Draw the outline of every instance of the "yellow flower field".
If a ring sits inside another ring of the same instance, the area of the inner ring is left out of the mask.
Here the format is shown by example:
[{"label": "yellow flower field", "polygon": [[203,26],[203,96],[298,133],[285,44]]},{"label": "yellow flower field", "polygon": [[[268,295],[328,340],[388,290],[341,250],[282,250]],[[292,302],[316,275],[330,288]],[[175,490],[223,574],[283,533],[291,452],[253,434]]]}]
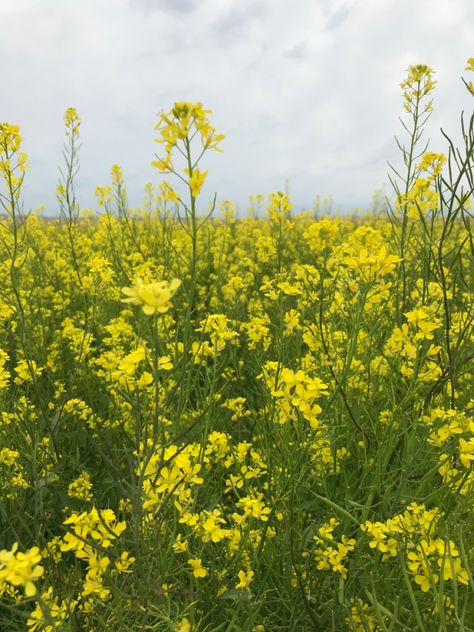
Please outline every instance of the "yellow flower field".
[{"label": "yellow flower field", "polygon": [[405,126],[400,164],[390,171],[394,189],[383,211],[342,217],[294,211],[287,193],[252,196],[247,213],[238,214],[232,203],[202,200],[206,153],[224,148],[224,136],[211,125],[211,112],[198,103],[178,103],[158,116],[157,133],[157,184],[147,184],[142,209],[129,209],[122,169],[113,165],[110,185],[96,187],[98,212],[79,208],[73,183],[79,166],[80,117],[73,107],[65,113],[65,160],[57,190],[59,216],[51,220],[23,210],[22,189],[28,170],[18,125],[0,123],[0,199],[4,214],[0,227],[0,629],[7,631],[121,631],[214,632],[340,631],[368,632],[473,630],[474,614],[474,228],[473,217],[474,114],[462,118],[462,143],[458,148],[447,138],[443,153],[426,148],[419,134],[428,123],[436,81],[429,66],[411,66],[402,85]]}]

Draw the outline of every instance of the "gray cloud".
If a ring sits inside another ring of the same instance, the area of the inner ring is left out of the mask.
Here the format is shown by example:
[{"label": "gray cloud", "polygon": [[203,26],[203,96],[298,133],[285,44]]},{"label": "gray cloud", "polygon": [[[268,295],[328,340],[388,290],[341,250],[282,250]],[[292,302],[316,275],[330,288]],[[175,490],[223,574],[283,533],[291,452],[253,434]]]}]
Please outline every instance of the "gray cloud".
[{"label": "gray cloud", "polygon": [[198,0],[130,0],[131,5],[141,8],[146,12],[162,11],[166,11],[178,13],[190,13],[196,10],[198,6]]},{"label": "gray cloud", "polygon": [[328,19],[326,25],[326,29],[331,31],[335,30],[341,26],[349,17],[351,13],[349,7],[341,7],[340,9],[332,13]]},{"label": "gray cloud", "polygon": [[234,0],[224,4],[226,10],[218,16],[213,26],[213,34],[219,39],[225,43],[229,44],[229,41],[238,37],[243,38],[248,34],[248,30],[254,22],[261,20],[265,15],[267,11],[267,4],[262,0],[256,0],[252,2],[242,2],[238,0]]},{"label": "gray cloud", "polygon": [[301,60],[306,59],[309,53],[309,50],[307,42],[300,42],[290,47],[284,51],[284,56],[290,59]]},{"label": "gray cloud", "polygon": [[323,16],[325,17],[325,22],[324,26],[325,30],[330,31],[336,30],[346,22],[346,20],[354,14],[356,7],[356,0],[320,0],[320,4]]}]

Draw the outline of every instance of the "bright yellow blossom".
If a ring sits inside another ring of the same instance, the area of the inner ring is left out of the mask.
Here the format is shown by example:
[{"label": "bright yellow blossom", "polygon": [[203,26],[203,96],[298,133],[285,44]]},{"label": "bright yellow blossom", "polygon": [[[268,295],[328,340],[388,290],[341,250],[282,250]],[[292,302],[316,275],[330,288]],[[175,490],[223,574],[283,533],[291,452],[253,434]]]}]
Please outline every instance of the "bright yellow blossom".
[{"label": "bright yellow blossom", "polygon": [[201,172],[196,168],[193,171],[193,172],[188,181],[192,196],[196,198],[200,193],[203,185],[206,179],[208,173],[207,171]]},{"label": "bright yellow blossom", "polygon": [[202,566],[202,562],[201,559],[197,558],[193,558],[188,560],[188,563],[191,567],[195,578],[203,578],[207,576],[208,574],[208,570]]},{"label": "bright yellow blossom", "polygon": [[251,570],[246,571],[242,570],[241,569],[238,573],[239,582],[236,584],[236,588],[239,589],[247,589],[254,578],[254,572]]},{"label": "bright yellow blossom", "polygon": [[33,547],[23,553],[18,551],[18,543],[15,543],[10,550],[0,550],[0,590],[6,582],[16,587],[22,587],[26,597],[33,597],[36,593],[36,589],[35,582],[44,574],[44,568],[40,565],[41,559],[41,555],[38,547]]},{"label": "bright yellow blossom", "polygon": [[133,286],[122,288],[122,292],[128,297],[121,300],[124,302],[142,306],[143,312],[148,315],[158,314],[164,314],[172,307],[171,300],[172,297],[181,284],[180,279],[174,279],[170,282],[162,281],[157,281],[145,284],[141,278],[137,278]]}]

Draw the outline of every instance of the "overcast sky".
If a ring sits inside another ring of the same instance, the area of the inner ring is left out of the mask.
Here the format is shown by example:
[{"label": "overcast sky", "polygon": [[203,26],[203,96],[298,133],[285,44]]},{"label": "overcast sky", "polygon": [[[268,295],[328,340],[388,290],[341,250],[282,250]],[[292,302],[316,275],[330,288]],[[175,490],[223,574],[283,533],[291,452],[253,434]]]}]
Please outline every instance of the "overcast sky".
[{"label": "overcast sky", "polygon": [[144,183],[163,177],[150,164],[158,147],[153,141],[157,113],[178,101],[200,101],[213,110],[213,125],[226,135],[223,154],[213,153],[205,161],[210,174],[203,194],[237,201],[244,210],[248,195],[283,189],[286,178],[296,207],[311,207],[316,194],[329,195],[344,209],[369,203],[373,190],[387,182],[387,160],[398,161],[393,137],[402,131],[397,117],[403,112],[399,85],[409,64],[426,63],[435,68],[438,82],[430,127],[433,149],[443,149],[437,129],[456,130],[460,110],[472,108],[472,100],[460,80],[467,58],[474,55],[474,0],[0,0],[0,120],[20,124],[31,166],[24,198],[27,208],[45,203],[49,214],[55,213],[54,193],[63,142],[63,113],[67,107],[76,106],[81,117],[81,167],[77,186],[81,207],[94,208],[94,185],[108,183],[110,166],[117,162],[124,170],[131,206],[140,206]]}]

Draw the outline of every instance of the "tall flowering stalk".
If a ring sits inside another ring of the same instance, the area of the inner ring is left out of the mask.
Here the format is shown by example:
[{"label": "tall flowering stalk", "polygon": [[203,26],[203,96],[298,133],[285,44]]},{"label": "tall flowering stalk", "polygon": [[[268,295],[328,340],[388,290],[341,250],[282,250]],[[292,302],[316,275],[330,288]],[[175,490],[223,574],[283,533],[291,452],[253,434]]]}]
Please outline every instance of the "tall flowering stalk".
[{"label": "tall flowering stalk", "polygon": [[63,153],[65,163],[63,168],[60,169],[60,177],[59,182],[56,187],[56,197],[58,202],[60,215],[60,226],[65,228],[67,235],[67,240],[74,269],[80,286],[82,283],[82,278],[76,245],[77,235],[77,222],[79,215],[79,205],[76,198],[74,179],[79,170],[79,131],[81,120],[75,108],[69,107],[64,114],[65,134],[66,138]]},{"label": "tall flowering stalk", "polygon": [[[178,210],[178,219],[191,242],[191,250],[188,268],[188,274],[183,285],[187,295],[187,304],[183,330],[183,359],[181,365],[181,379],[190,385],[191,373],[187,368],[187,361],[191,348],[191,326],[196,307],[196,293],[198,277],[198,232],[213,213],[215,206],[215,196],[209,212],[202,219],[198,219],[197,199],[201,193],[208,173],[199,167],[205,153],[210,150],[221,151],[220,144],[224,138],[209,122],[208,116],[213,111],[204,109],[202,103],[176,102],[170,111],[160,113],[156,129],[159,133],[156,142],[163,146],[164,153],[151,163],[164,174],[173,174],[188,192],[187,201],[167,182],[166,187],[166,196],[168,200],[175,203]],[[177,423],[186,403],[186,397],[182,397]],[[181,166],[177,167],[177,160],[181,160]],[[179,214],[180,208],[184,213],[184,217]],[[183,390],[189,393],[189,389]]]},{"label": "tall flowering stalk", "polygon": [[[0,189],[0,203],[9,219],[1,226],[0,237],[3,253],[2,263],[8,271],[9,285],[6,295],[9,306],[15,314],[22,326],[17,331],[23,338],[23,347],[27,350],[25,314],[20,288],[21,270],[26,261],[28,254],[28,245],[26,237],[27,227],[27,219],[22,212],[21,193],[27,166],[27,155],[22,150],[22,139],[19,126],[3,123],[0,126],[0,186],[3,180],[3,185]],[[27,365],[34,380],[34,370],[27,359]]]},{"label": "tall flowering stalk", "polygon": [[10,238],[6,241],[6,237],[2,236],[5,249],[10,259],[10,266],[12,285],[16,287],[18,268],[17,264],[24,248],[22,227],[24,223],[22,218],[20,197],[27,166],[27,155],[21,150],[22,140],[19,126],[6,123],[0,123],[0,181],[4,185],[0,191],[0,203],[9,219]]},{"label": "tall flowering stalk", "polygon": [[432,112],[432,101],[430,97],[437,83],[433,78],[434,72],[429,66],[423,64],[409,66],[406,78],[401,84],[404,109],[408,115],[408,122],[401,120],[402,124],[409,137],[408,145],[403,145],[397,138],[396,143],[401,150],[406,171],[404,175],[390,165],[395,177],[389,175],[390,180],[396,194],[396,199],[402,202],[397,206],[401,210],[402,222],[399,243],[399,249],[401,260],[400,270],[401,292],[399,319],[401,319],[406,307],[407,293],[405,261],[409,210],[407,204],[402,201],[407,199],[416,179],[416,164],[418,160],[427,150],[427,142],[421,150],[420,145],[423,133],[423,129]]},{"label": "tall flowering stalk", "polygon": [[[397,141],[402,153],[406,171],[403,175],[392,167],[393,172],[398,178],[391,178],[396,196],[395,211],[393,215],[395,226],[401,218],[401,229],[397,238],[401,260],[397,288],[397,321],[402,324],[409,308],[410,298],[407,290],[409,282],[406,260],[415,257],[421,267],[419,272],[422,285],[422,298],[426,300],[430,281],[439,284],[444,315],[444,336],[442,372],[437,390],[447,386],[451,406],[455,408],[456,398],[457,368],[460,364],[464,340],[469,337],[470,321],[461,325],[459,333],[452,319],[454,286],[453,277],[453,268],[462,264],[460,260],[462,248],[469,247],[474,253],[472,234],[472,214],[470,207],[474,186],[472,162],[474,158],[474,114],[467,121],[461,116],[461,130],[464,143],[462,148],[456,148],[453,142],[445,132],[440,130],[448,144],[446,155],[427,151],[428,143],[420,143],[423,129],[432,111],[431,95],[436,84],[432,69],[422,64],[409,67],[407,76],[401,85],[403,92],[404,108],[408,115],[408,122],[401,121],[409,136],[408,148]],[[453,231],[463,228],[465,235],[461,247],[454,251],[448,247],[449,237]],[[474,94],[473,83],[462,79],[470,95]],[[467,60],[466,70],[474,71],[474,57]]]},{"label": "tall flowering stalk", "polygon": [[[185,185],[189,194],[187,202],[167,183],[167,197],[184,210],[184,221],[180,220],[185,231],[191,239],[191,255],[189,265],[189,283],[186,288],[188,293],[188,321],[194,309],[197,273],[198,251],[197,241],[198,231],[213,212],[215,205],[215,197],[210,211],[202,221],[198,221],[196,200],[201,193],[208,172],[201,170],[199,165],[205,153],[210,150],[221,151],[219,145],[225,136],[218,134],[207,118],[211,111],[204,109],[201,103],[176,102],[170,111],[160,113],[156,129],[160,135],[155,141],[163,146],[164,154],[151,163],[164,174],[172,174]],[[177,168],[176,161],[181,156],[185,165]]]}]

